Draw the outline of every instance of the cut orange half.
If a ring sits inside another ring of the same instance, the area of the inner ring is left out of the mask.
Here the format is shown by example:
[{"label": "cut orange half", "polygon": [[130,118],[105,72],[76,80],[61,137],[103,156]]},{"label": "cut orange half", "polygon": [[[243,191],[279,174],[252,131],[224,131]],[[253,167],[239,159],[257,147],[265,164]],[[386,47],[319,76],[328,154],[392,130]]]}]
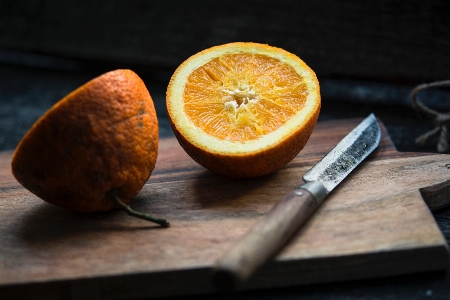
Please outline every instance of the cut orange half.
[{"label": "cut orange half", "polygon": [[31,128],[18,145],[12,158],[12,172],[17,180],[30,191],[47,202],[79,212],[93,212],[109,210],[116,207],[108,193],[114,192],[126,205],[141,190],[155,166],[158,147],[158,123],[153,101],[142,79],[131,70],[115,70],[101,75],[84,84],[59,101],[44,114]]},{"label": "cut orange half", "polygon": [[231,177],[255,177],[271,173],[284,166],[297,156],[308,140],[316,124],[321,105],[319,84],[315,74],[300,58],[282,49],[262,44],[237,42],[209,48],[190,57],[177,68],[170,81],[167,92],[167,109],[173,130],[181,146],[197,163],[214,172]]}]

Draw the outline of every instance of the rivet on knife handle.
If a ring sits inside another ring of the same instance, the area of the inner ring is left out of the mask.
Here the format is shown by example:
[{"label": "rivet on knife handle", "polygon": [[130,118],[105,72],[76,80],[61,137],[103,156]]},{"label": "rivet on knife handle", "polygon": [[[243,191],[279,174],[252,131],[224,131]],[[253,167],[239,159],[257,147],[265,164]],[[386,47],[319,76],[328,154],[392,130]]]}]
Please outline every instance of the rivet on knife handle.
[{"label": "rivet on knife handle", "polygon": [[310,216],[326,195],[326,190],[320,182],[310,182],[295,190],[286,196],[284,200],[278,203],[261,222],[231,249],[218,263],[213,275],[214,284],[218,290],[231,290],[236,288],[241,283],[245,281],[253,274],[255,270],[278,252],[281,246],[285,244],[299,228]]},{"label": "rivet on knife handle", "polygon": [[302,177],[307,183],[291,193],[271,210],[267,216],[218,262],[213,275],[213,281],[218,290],[231,290],[248,279],[255,270],[276,254],[309,217],[331,191],[378,146],[381,136],[380,128],[375,116],[371,114],[365,119],[345,137],[324,157]]}]

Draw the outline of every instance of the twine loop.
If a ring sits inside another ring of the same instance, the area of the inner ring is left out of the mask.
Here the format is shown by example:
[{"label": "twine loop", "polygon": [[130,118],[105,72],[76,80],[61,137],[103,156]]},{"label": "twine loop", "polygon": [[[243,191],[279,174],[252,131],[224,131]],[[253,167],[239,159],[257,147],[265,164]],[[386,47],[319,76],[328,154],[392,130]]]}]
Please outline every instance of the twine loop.
[{"label": "twine loop", "polygon": [[419,85],[412,90],[411,95],[413,103],[413,107],[420,112],[433,119],[436,127],[428,132],[420,136],[416,139],[416,143],[422,145],[430,138],[437,135],[439,136],[438,139],[437,150],[440,154],[448,151],[450,147],[447,139],[448,133],[448,128],[450,124],[450,112],[446,113],[438,112],[426,106],[418,100],[417,95],[420,91],[431,88],[439,87],[450,86],[450,80],[444,80],[446,81],[441,81],[423,84]]}]

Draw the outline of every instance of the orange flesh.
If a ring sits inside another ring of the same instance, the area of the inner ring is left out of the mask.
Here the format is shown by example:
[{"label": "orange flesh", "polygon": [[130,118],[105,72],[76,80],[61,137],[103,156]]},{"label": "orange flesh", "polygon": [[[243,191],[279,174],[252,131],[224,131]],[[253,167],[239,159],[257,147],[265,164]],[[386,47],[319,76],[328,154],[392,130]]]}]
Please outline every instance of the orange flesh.
[{"label": "orange flesh", "polygon": [[183,97],[184,101],[184,109],[187,116],[197,127],[201,128],[208,134],[224,140],[243,141],[253,140],[276,130],[302,109],[308,95],[307,87],[303,79],[291,66],[282,63],[276,59],[263,55],[245,53],[224,55],[214,59],[195,70],[191,73],[186,84]]}]

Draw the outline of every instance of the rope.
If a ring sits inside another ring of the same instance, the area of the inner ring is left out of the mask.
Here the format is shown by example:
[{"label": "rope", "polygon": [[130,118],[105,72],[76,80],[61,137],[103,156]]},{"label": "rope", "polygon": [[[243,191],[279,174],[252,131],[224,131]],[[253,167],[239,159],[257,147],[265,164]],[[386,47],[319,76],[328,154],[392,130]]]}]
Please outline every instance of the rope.
[{"label": "rope", "polygon": [[419,85],[412,90],[411,95],[413,103],[413,107],[417,110],[429,117],[433,119],[436,127],[430,131],[420,136],[416,139],[416,143],[422,145],[430,138],[436,135],[439,135],[438,139],[437,150],[440,154],[448,151],[450,147],[449,146],[447,137],[448,133],[448,127],[450,124],[450,112],[446,113],[441,113],[429,108],[422,103],[417,99],[417,94],[421,91],[430,88],[450,86],[450,80],[444,80],[446,81],[441,81]]}]

